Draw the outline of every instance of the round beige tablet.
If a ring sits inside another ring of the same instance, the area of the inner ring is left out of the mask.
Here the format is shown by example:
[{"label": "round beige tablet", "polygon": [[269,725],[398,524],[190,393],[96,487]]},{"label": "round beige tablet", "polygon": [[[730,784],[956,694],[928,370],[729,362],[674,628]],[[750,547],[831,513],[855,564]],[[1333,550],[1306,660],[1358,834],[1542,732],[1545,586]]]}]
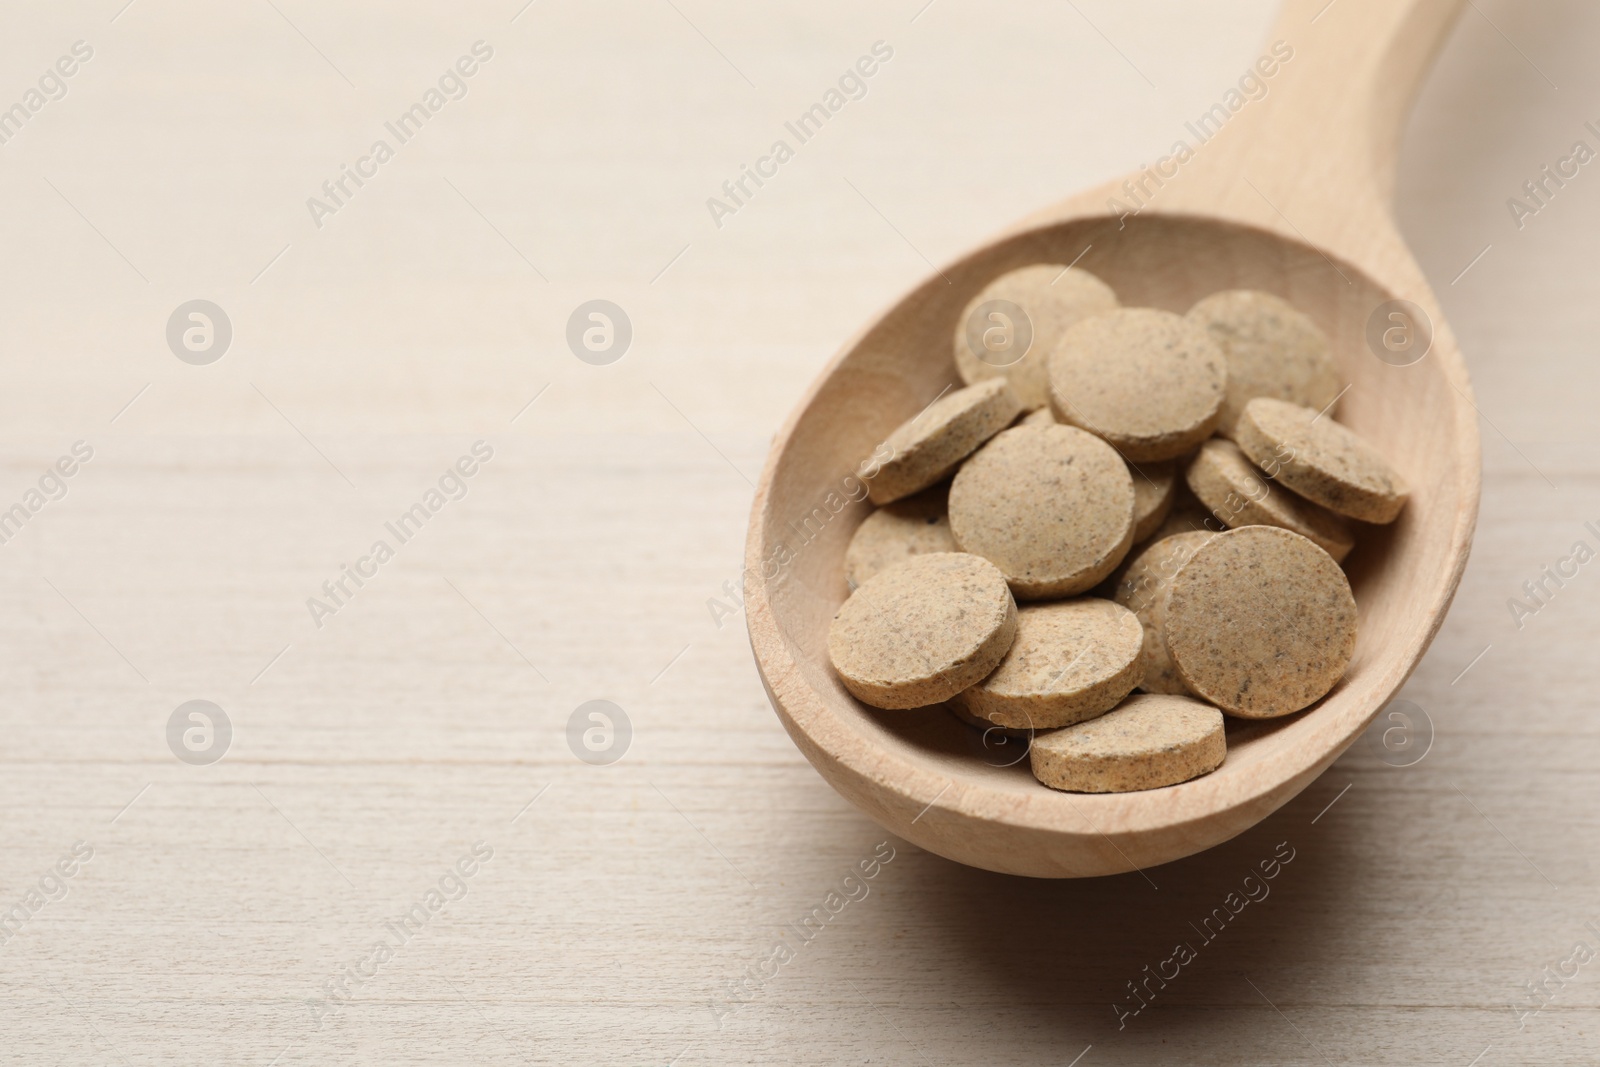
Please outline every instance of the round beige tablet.
[{"label": "round beige tablet", "polygon": [[1030,425],[1045,426],[1056,425],[1057,421],[1049,407],[1045,406],[1029,412],[1018,421],[1016,425]]},{"label": "round beige tablet", "polygon": [[1107,440],[1134,463],[1174,458],[1194,448],[1213,432],[1224,395],[1227,373],[1223,354],[1204,332],[1173,313],[1149,308],[1125,308],[1091,318],[1070,329],[1050,357],[1049,368],[1052,407],[1059,421],[1081,427]]},{"label": "round beige tablet", "polygon": [[947,509],[948,486],[937,486],[877,509],[870,514],[857,529],[846,550],[844,567],[847,583],[854,589],[879,572],[914,555],[959,551],[950,530]]},{"label": "round beige tablet", "polygon": [[950,392],[928,406],[924,411],[896,428],[884,442],[890,456],[868,481],[870,499],[881,506],[934,485],[988,439],[1009,425],[1023,409],[1004,379],[998,378]]},{"label": "round beige tablet", "polygon": [[1121,561],[1132,541],[1134,488],[1125,464],[1105,442],[1076,428],[1059,426],[1017,426],[998,435],[960,468],[950,490],[949,509],[952,534],[962,550],[987,558],[1004,573],[1016,597],[1030,600],[1065,596],[1091,589]]},{"label": "round beige tablet", "polygon": [[1348,523],[1342,518],[1280,486],[1272,487],[1233,442],[1213,438],[1205,444],[1187,472],[1187,484],[1218,521],[1229,527],[1260,525],[1280,527],[1309,538],[1339,562],[1354,547],[1354,539]]},{"label": "round beige tablet", "polygon": [[1341,387],[1327,337],[1308,316],[1272,294],[1251,290],[1230,290],[1213,294],[1197,302],[1184,317],[1205,330],[1226,356],[1228,380],[1226,394],[1217,432],[1232,438],[1237,420],[1250,400],[1260,396],[1278,398],[1322,410],[1337,398]]},{"label": "round beige tablet", "polygon": [[1175,483],[1172,503],[1168,512],[1158,527],[1142,541],[1137,540],[1123,560],[1094,591],[1093,595],[1116,600],[1115,592],[1125,573],[1140,552],[1159,541],[1179,533],[1196,532],[1220,532],[1227,528],[1203,507],[1188,488],[1182,476],[1187,464],[1183,460],[1175,461]]},{"label": "round beige tablet", "polygon": [[1149,537],[1161,526],[1172,506],[1178,481],[1176,463],[1169,461],[1129,464],[1135,494],[1133,542],[1138,543]]},{"label": "round beige tablet", "polygon": [[983,680],[952,699],[980,721],[1013,729],[1051,729],[1078,723],[1104,713],[1124,698],[1140,682],[1143,630],[1135,614],[1110,600],[1082,598],[1019,608],[1017,637],[999,667]]},{"label": "round beige tablet", "polygon": [[1160,525],[1148,538],[1148,543],[1153,543],[1180,533],[1195,532],[1221,532],[1228,527],[1214,517],[1194,496],[1185,483],[1180,480],[1172,507]]},{"label": "round beige tablet", "polygon": [[1139,687],[1150,693],[1189,694],[1167,650],[1164,631],[1168,605],[1175,577],[1197,550],[1216,534],[1207,531],[1179,533],[1153,543],[1138,553],[1124,570],[1113,595],[1117,603],[1134,612],[1142,626],[1143,677]]},{"label": "round beige tablet", "polygon": [[1234,433],[1242,451],[1268,474],[1302,496],[1344,516],[1375,523],[1390,523],[1400,515],[1410,491],[1404,479],[1369,443],[1344,426],[1310,408],[1270,398],[1257,398],[1247,404]]},{"label": "round beige tablet", "polygon": [[1354,652],[1357,629],[1356,605],[1347,577],[1327,553],[1302,536],[1273,526],[1247,526],[1216,535],[1199,548],[1176,575],[1167,605],[1164,632],[1168,651],[1187,689],[1235,716],[1266,719],[1295,712],[1323,697],[1342,676]]},{"label": "round beige tablet", "polygon": [[870,578],[845,601],[829,626],[829,655],[846,688],[865,704],[888,709],[916,708],[939,703],[986,677],[998,665],[1015,638],[1018,612],[1003,576],[991,563],[963,552],[917,555]]},{"label": "round beige tablet", "polygon": [[1086,318],[1118,307],[1118,300],[1111,288],[1089,272],[1047,262],[1013,270],[992,281],[967,304],[954,330],[954,356],[959,375],[969,384],[999,376],[1007,377],[1024,408],[1037,409],[1048,405],[1047,358],[1067,329]]},{"label": "round beige tablet", "polygon": [[1215,708],[1188,697],[1160,694],[1139,694],[1099,718],[1035,737],[1029,750],[1033,775],[1043,784],[1059,790],[1094,793],[1127,792],[1173,785],[1213,771],[1224,762],[1226,751],[1223,715]]}]

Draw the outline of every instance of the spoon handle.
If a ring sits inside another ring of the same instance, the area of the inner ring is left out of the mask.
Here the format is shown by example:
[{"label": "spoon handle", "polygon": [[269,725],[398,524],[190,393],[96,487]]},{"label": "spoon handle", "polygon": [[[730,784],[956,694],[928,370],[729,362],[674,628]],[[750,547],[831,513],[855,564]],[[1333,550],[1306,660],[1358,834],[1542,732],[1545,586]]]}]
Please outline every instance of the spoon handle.
[{"label": "spoon handle", "polygon": [[1333,186],[1365,184],[1387,206],[1392,197],[1399,138],[1416,93],[1443,40],[1466,2],[1461,0],[1285,0],[1269,40],[1282,40],[1295,48],[1295,58],[1282,66],[1282,83],[1272,87],[1257,113],[1244,117],[1241,130],[1259,143],[1248,152],[1268,166],[1272,160],[1302,157],[1316,171],[1328,170],[1326,181]]},{"label": "spoon handle", "polygon": [[1392,200],[1399,135],[1418,86],[1466,0],[1286,0],[1258,62],[1206,112],[1184,125],[1184,135],[1169,153],[1131,177],[1072,198],[1025,221],[1029,225],[1088,214],[1195,214],[1232,219],[1368,263],[1393,246]]}]

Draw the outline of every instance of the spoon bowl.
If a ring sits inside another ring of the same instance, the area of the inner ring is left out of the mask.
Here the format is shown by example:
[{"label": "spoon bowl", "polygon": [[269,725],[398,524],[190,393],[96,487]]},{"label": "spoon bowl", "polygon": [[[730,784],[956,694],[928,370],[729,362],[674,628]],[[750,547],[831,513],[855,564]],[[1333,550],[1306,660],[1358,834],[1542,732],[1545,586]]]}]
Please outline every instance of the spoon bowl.
[{"label": "spoon bowl", "polygon": [[[836,790],[889,830],[918,846],[966,864],[1033,877],[1081,877],[1140,869],[1192,854],[1240,833],[1294,797],[1351,745],[1405,681],[1441,624],[1467,558],[1480,490],[1476,413],[1461,357],[1430,290],[1388,215],[1394,148],[1405,105],[1459,6],[1459,0],[1345,0],[1320,19],[1314,5],[1291,0],[1276,30],[1295,50],[1269,90],[1159,184],[1146,179],[1136,205],[1118,181],[1041,212],[924,281],[844,347],[776,438],[756,494],[747,548],[746,609],[753,650],[772,703],[795,743]],[[1108,282],[1125,306],[1149,306],[1180,313],[1211,292],[1242,287],[1273,292],[1309,315],[1328,335],[1347,389],[1337,417],[1388,455],[1415,489],[1393,526],[1366,528],[1345,565],[1359,608],[1359,637],[1349,669],[1330,694],[1307,710],[1277,720],[1228,722],[1228,758],[1210,775],[1160,790],[1088,796],[1052,791],[1032,778],[1023,746],[975,731],[938,707],[896,712],[867,708],[845,691],[828,663],[828,623],[848,594],[842,560],[851,535],[869,511],[853,472],[890,432],[958,380],[950,348],[959,315],[973,294],[1005,271],[1040,262],[1071,264]]]}]

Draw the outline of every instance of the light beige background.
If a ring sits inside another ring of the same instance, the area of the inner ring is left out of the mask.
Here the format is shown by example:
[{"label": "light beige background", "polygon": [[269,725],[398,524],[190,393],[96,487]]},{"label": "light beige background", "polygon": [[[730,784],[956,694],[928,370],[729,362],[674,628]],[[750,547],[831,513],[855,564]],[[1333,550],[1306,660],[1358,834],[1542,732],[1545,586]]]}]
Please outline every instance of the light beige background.
[{"label": "light beige background", "polygon": [[[0,950],[0,1061],[19,1064],[666,1063],[1347,1064],[1590,1064],[1600,1046],[1600,961],[1578,970],[1522,1028],[1510,1007],[1600,921],[1600,745],[1594,679],[1600,563],[1589,565],[1519,632],[1505,602],[1600,520],[1595,342],[1600,172],[1588,167],[1519,232],[1504,202],[1600,119],[1599,14],[1590,4],[1475,0],[1448,44],[1408,131],[1397,211],[1458,332],[1483,407],[1486,477],[1478,543],[1451,618],[1404,695],[1428,711],[1437,739],[1420,765],[1391,769],[1364,742],[1276,817],[1207,855],[1139,875],[1081,883],[1029,882],[962,868],[904,845],[836,919],[742,1005],[728,989],[886,837],[804,764],[766,704],[737,615],[716,626],[706,603],[738,572],[750,490],[772,431],[843,337],[938,263],[1055,196],[1154,159],[1259,54],[1270,2],[742,4],[681,0],[394,5],[100,0],[11,8],[0,33],[0,105],[16,99],[77,39],[95,56],[0,152],[0,507],[9,506],[77,439],[95,456],[0,554],[0,910],[16,905],[77,840],[94,858]],[[319,630],[304,603],[480,437],[496,452],[469,488]],[[719,230],[703,204],[878,39],[895,55],[831,124]],[[495,56],[335,217],[316,229],[304,203],[479,38]],[[479,840],[494,850],[466,890],[318,1028],[308,1003]],[[1296,859],[1149,1007],[1119,1031],[1112,1003],[1285,840]],[[625,307],[636,336],[618,364],[581,364],[562,339],[571,309],[599,296]],[[235,339],[220,363],[193,368],[166,349],[167,315],[194,297],[226,308]],[[236,731],[222,762],[193,768],[167,749],[168,715],[195,697],[220,703]],[[585,766],[567,748],[568,715],[596,697],[624,707],[635,737],[615,766]]]}]

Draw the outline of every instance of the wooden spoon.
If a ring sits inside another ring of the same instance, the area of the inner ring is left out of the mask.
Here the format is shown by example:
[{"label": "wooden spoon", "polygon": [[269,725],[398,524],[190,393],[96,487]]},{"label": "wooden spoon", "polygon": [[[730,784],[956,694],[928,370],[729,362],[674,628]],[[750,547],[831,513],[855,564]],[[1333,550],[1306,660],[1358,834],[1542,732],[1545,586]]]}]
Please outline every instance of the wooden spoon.
[{"label": "wooden spoon", "polygon": [[[1227,840],[1282,806],[1324,771],[1364,730],[1411,673],[1440,625],[1465,565],[1476,517],[1481,476],[1475,411],[1464,365],[1437,302],[1396,228],[1391,209],[1397,139],[1415,89],[1462,4],[1454,0],[1288,0],[1270,40],[1283,42],[1264,97],[1229,96],[1207,124],[1176,131],[1194,152],[1051,206],[929,278],[845,345],[777,436],[755,498],[747,546],[747,619],[755,657],[772,702],[793,740],[833,787],[887,829],[920,847],[969,865],[1030,876],[1075,877],[1117,873],[1170,861]],[[831,671],[825,646],[829,621],[847,594],[841,563],[849,538],[870,507],[849,502],[858,466],[893,429],[957,380],[950,347],[957,318],[972,295],[1000,273],[1035,262],[1076,263],[1113,286],[1123,303],[1183,312],[1203,295],[1229,288],[1267,289],[1305,311],[1329,334],[1348,388],[1338,418],[1377,444],[1415,486],[1410,503],[1394,526],[1366,529],[1347,566],[1360,608],[1359,642],[1347,675],[1319,705],[1284,719],[1229,726],[1227,761],[1214,773],[1175,787],[1127,794],[1080,795],[1055,792],[1035,782],[1018,745],[985,754],[974,731],[940,708],[885,713],[856,703]]]}]

